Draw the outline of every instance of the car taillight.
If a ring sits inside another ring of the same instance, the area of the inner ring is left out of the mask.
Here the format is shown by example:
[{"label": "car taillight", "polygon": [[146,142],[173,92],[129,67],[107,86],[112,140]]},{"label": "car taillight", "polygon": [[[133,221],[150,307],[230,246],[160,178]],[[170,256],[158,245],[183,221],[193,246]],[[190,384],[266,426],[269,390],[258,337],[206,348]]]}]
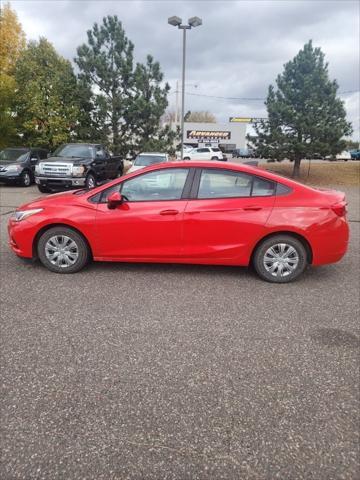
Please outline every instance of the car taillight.
[{"label": "car taillight", "polygon": [[334,213],[340,217],[342,217],[346,215],[347,213],[347,203],[341,202],[342,203],[338,203],[331,206],[331,208],[334,212]]}]

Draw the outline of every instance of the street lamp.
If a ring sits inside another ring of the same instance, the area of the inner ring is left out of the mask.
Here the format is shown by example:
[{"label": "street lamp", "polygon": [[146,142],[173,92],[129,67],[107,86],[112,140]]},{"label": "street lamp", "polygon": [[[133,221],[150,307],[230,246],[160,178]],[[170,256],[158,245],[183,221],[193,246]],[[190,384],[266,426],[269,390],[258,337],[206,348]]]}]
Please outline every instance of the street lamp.
[{"label": "street lamp", "polygon": [[177,27],[181,30],[183,30],[183,45],[182,68],[182,92],[181,115],[181,159],[183,159],[183,151],[184,129],[184,112],[185,90],[185,72],[186,50],[186,30],[190,30],[192,27],[196,27],[202,25],[202,20],[198,17],[195,16],[188,19],[188,24],[182,25],[182,19],[176,16],[168,17],[168,23],[173,26]]}]

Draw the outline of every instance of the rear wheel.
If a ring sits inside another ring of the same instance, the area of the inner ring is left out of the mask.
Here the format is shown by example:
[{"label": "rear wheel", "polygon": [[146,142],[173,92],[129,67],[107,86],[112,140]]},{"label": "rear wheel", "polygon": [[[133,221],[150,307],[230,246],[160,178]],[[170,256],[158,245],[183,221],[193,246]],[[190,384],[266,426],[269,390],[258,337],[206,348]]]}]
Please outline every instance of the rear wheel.
[{"label": "rear wheel", "polygon": [[184,157],[183,160],[190,160],[190,157]]},{"label": "rear wheel", "polygon": [[261,278],[267,281],[275,283],[285,283],[293,281],[301,275],[307,266],[307,252],[300,240],[288,235],[278,235],[269,238],[260,244],[256,250],[253,259],[253,264],[256,271]]},{"label": "rear wheel", "polygon": [[213,156],[212,158],[211,156],[211,160],[217,161],[218,159],[218,157],[217,156]]},{"label": "rear wheel", "polygon": [[30,172],[26,171],[25,171],[23,172],[22,173],[20,179],[21,186],[25,187],[29,187],[30,186],[32,182],[32,178]]},{"label": "rear wheel", "polygon": [[37,249],[38,256],[42,264],[51,271],[58,273],[74,273],[82,269],[88,263],[90,256],[89,248],[82,236],[73,230],[66,227],[54,227],[43,233],[38,242]]}]

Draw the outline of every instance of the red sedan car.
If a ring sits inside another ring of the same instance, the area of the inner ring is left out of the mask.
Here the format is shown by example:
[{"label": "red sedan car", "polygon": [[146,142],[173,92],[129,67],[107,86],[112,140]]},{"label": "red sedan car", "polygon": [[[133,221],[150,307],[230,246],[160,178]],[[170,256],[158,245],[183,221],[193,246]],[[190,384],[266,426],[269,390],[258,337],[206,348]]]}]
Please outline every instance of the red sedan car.
[{"label": "red sedan car", "polygon": [[49,270],[59,273],[73,273],[83,268],[90,259],[100,261],[184,263],[253,266],[260,277],[268,281],[282,283],[296,279],[308,265],[321,265],[339,261],[347,251],[349,231],[346,216],[346,201],[343,192],[319,190],[250,166],[209,162],[191,162],[181,161],[156,165],[125,176],[92,190],[78,190],[40,198],[20,207],[9,221],[9,239],[11,248],[18,256],[39,259]]}]

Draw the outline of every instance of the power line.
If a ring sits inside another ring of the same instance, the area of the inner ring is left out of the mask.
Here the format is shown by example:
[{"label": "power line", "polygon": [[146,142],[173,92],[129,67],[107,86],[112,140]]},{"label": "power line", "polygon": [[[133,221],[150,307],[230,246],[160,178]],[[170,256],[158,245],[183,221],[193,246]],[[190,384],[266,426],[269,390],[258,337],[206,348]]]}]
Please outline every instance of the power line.
[{"label": "power line", "polygon": [[[267,97],[229,97],[212,95],[195,93],[185,92],[185,95],[201,97],[220,99],[230,100],[251,101],[265,101]],[[354,93],[358,93],[360,90],[348,90],[350,91],[339,92],[339,95],[345,95]],[[173,93],[177,93],[175,92],[170,92]]]}]

